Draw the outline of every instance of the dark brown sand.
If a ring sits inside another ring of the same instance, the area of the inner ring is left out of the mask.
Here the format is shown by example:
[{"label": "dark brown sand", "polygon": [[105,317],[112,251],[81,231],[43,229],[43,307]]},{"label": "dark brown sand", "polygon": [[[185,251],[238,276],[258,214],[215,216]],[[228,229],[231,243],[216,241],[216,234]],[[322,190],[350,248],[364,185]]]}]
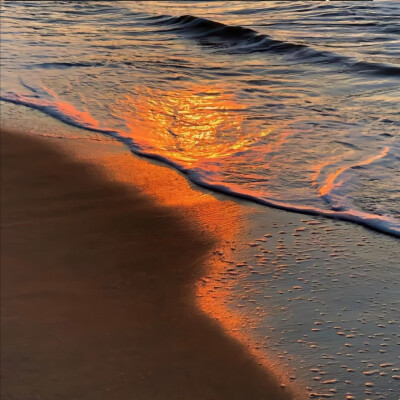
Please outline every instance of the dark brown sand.
[{"label": "dark brown sand", "polygon": [[274,400],[291,398],[240,344],[228,336],[208,317],[197,310],[193,297],[194,284],[202,275],[204,258],[212,241],[182,222],[178,210],[157,206],[143,194],[134,194],[123,186],[109,181],[94,167],[74,161],[51,147],[43,140],[1,132],[1,209],[2,383],[2,400],[110,399],[114,400],[219,399]]}]

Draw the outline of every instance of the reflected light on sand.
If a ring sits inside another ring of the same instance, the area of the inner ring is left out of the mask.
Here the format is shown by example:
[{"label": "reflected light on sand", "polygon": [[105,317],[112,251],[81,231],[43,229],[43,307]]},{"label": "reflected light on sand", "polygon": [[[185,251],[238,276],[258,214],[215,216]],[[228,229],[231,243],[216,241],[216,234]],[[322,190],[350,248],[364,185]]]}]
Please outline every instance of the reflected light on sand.
[{"label": "reflected light on sand", "polygon": [[[156,149],[158,154],[189,167],[200,161],[232,156],[238,151],[245,150],[260,138],[270,134],[273,130],[262,130],[245,120],[245,107],[231,94],[221,89],[198,85],[183,89],[166,92],[158,89],[144,88],[137,89],[134,95],[129,94],[118,100],[112,108],[113,114],[124,121],[129,130],[129,135],[138,143]],[[232,287],[237,284],[237,276],[233,272],[234,250],[241,241],[239,233],[246,229],[246,215],[252,210],[243,207],[234,201],[218,198],[206,191],[193,190],[191,185],[183,175],[173,172],[168,168],[136,159],[134,168],[121,165],[123,158],[117,154],[113,163],[116,174],[126,181],[130,178],[125,174],[131,174],[132,181],[147,193],[156,197],[156,201],[169,206],[177,207],[188,223],[195,224],[203,234],[213,237],[215,243],[204,262],[206,267],[204,275],[197,283],[195,300],[199,309],[219,322],[226,332],[247,347],[258,361],[282,376],[278,365],[267,358],[266,354],[254,347],[251,337],[246,333],[246,329],[252,326],[256,326],[259,315],[244,315],[237,309],[231,309],[228,305],[228,299],[232,294]],[[272,152],[284,144],[287,138],[293,132],[284,132],[272,143],[265,145],[266,153]],[[120,163],[120,167],[115,168],[115,163]],[[268,168],[268,162],[263,167]],[[126,159],[129,164],[133,161]]]},{"label": "reflected light on sand", "polygon": [[[232,94],[218,88],[197,85],[183,89],[166,92],[158,89],[140,88],[116,102],[112,109],[114,115],[123,120],[135,142],[157,149],[157,153],[186,166],[191,166],[203,160],[229,156],[246,149],[259,138],[270,134],[269,130],[261,131],[251,124],[245,129],[244,105],[240,104]],[[124,166],[114,169],[119,176],[125,170],[123,180],[129,179],[126,174],[132,174],[131,180],[138,184],[138,176],[141,189],[155,196],[157,201],[165,205],[177,207],[189,223],[196,225],[202,233],[213,237],[214,245],[205,261],[206,269],[204,275],[197,284],[195,301],[201,310],[218,321],[227,332],[245,345],[250,345],[251,341],[246,335],[243,328],[256,323],[256,316],[244,316],[237,310],[230,309],[227,305],[227,300],[237,280],[230,270],[233,262],[227,262],[227,258],[234,258],[232,251],[240,240],[240,232],[244,229],[246,222],[245,216],[249,210],[230,200],[220,199],[206,191],[193,190],[191,185],[183,175],[171,172],[169,168],[162,167],[135,159],[135,168]],[[283,143],[287,137],[283,134],[279,142],[267,145],[266,152],[271,151]],[[118,154],[112,164],[121,163],[123,158]]]},{"label": "reflected light on sand", "polygon": [[[196,190],[184,175],[172,170],[168,167],[135,156],[127,152],[118,144],[106,144],[116,148],[112,151],[102,152],[97,156],[104,167],[104,171],[112,180],[120,182],[134,190],[139,189],[149,196],[157,203],[176,211],[178,218],[183,218],[186,224],[194,225],[200,234],[213,239],[213,245],[203,261],[205,268],[203,277],[197,282],[194,300],[199,309],[219,322],[226,332],[244,344],[250,344],[250,338],[246,337],[242,328],[250,324],[250,317],[241,315],[237,310],[232,310],[227,306],[226,301],[231,294],[231,288],[237,283],[236,278],[227,270],[231,267],[226,261],[226,257],[231,253],[233,259],[232,249],[240,240],[240,232],[246,229],[246,217],[250,210],[233,201],[223,197],[218,198],[210,192],[202,189]],[[224,257],[219,256],[223,251]]]}]

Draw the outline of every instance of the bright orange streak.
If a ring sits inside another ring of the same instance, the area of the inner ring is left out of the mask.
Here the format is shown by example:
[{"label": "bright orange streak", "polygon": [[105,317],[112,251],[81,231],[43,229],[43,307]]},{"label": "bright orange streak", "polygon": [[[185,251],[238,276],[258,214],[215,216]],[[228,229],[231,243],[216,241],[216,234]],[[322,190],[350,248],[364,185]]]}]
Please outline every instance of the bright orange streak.
[{"label": "bright orange streak", "polygon": [[315,165],[314,166],[314,173],[311,178],[312,183],[311,184],[312,186],[316,186],[318,182],[316,181],[319,176],[320,175],[322,170],[327,166],[332,164],[335,160],[336,159],[332,158],[328,160]]},{"label": "bright orange streak", "polygon": [[338,177],[345,171],[355,166],[362,166],[370,164],[381,158],[385,157],[388,153],[390,147],[385,147],[381,153],[377,155],[367,159],[361,162],[345,166],[339,169],[333,173],[328,176],[325,184],[318,190],[321,196],[325,195],[331,192],[331,190],[342,185],[343,181],[335,182]]},{"label": "bright orange streak", "polygon": [[91,116],[89,112],[85,111],[81,111],[77,109],[71,104],[67,102],[59,100],[58,95],[52,90],[43,85],[42,84],[42,88],[45,92],[53,97],[53,101],[58,109],[60,110],[62,114],[66,115],[77,121],[82,123],[86,125],[90,125],[93,128],[99,128],[99,123],[96,119]]},{"label": "bright orange streak", "polygon": [[73,117],[75,120],[84,122],[86,124],[90,124],[91,127],[95,128],[99,128],[99,124],[97,120],[91,116],[89,112],[85,111],[80,111],[75,108],[70,104],[66,102],[56,101],[57,108],[64,114]]}]

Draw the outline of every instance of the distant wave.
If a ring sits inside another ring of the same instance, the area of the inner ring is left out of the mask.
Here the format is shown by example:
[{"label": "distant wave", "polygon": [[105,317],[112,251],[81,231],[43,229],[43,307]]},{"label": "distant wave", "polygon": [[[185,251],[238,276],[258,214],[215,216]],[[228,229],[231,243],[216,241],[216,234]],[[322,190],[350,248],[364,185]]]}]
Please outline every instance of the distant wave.
[{"label": "distant wave", "polygon": [[242,188],[238,189],[234,188],[223,182],[213,182],[207,180],[207,175],[183,166],[173,161],[153,152],[153,150],[142,146],[138,143],[134,142],[131,138],[125,137],[123,132],[101,127],[97,121],[86,111],[80,111],[74,108],[71,104],[63,102],[55,102],[30,96],[22,95],[12,92],[8,92],[0,95],[0,100],[22,105],[37,109],[46,114],[56,118],[65,123],[81,128],[111,136],[117,139],[127,145],[133,153],[157,160],[173,167],[186,174],[191,181],[198,185],[215,191],[251,201],[260,204],[280,209],[309,215],[320,216],[352,222],[395,237],[400,237],[400,222],[391,217],[378,215],[366,212],[351,209],[345,210],[327,210],[305,205],[294,204],[272,200],[255,196],[252,192]]},{"label": "distant wave", "polygon": [[104,66],[105,64],[101,62],[47,62],[45,63],[32,64],[28,67],[32,69],[34,68],[55,69],[64,69],[78,67],[89,67]]},{"label": "distant wave", "polygon": [[215,21],[190,15],[185,15],[177,17],[163,15],[148,18],[154,25],[170,26],[169,31],[173,31],[189,35],[195,39],[206,39],[207,41],[216,45],[221,44],[229,44],[228,52],[239,53],[273,52],[278,53],[291,53],[297,56],[300,61],[320,63],[339,64],[351,71],[389,76],[400,76],[400,67],[390,64],[362,61],[349,57],[331,52],[317,50],[304,44],[288,42],[275,39],[268,35],[262,34],[250,28],[239,26],[228,25]]},{"label": "distant wave", "polygon": [[117,63],[112,63],[104,61],[87,62],[85,61],[78,61],[76,62],[51,62],[32,64],[28,66],[30,69],[40,68],[47,69],[61,69],[78,68],[105,67],[103,66],[112,67],[118,67],[122,65],[130,66],[135,64],[130,61],[121,61]]}]

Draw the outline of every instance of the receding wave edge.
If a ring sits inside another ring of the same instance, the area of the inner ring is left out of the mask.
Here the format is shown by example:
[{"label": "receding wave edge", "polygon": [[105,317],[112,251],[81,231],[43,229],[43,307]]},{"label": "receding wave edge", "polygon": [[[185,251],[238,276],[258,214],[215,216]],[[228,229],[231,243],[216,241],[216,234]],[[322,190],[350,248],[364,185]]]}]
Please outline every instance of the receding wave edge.
[{"label": "receding wave edge", "polygon": [[128,146],[131,151],[135,154],[159,161],[171,166],[185,174],[191,181],[199,186],[210,189],[217,192],[229,195],[263,205],[283,210],[314,216],[319,216],[351,222],[364,226],[371,229],[391,236],[400,238],[400,223],[396,223],[393,219],[385,216],[376,215],[365,212],[353,210],[349,211],[342,211],[326,210],[308,206],[296,205],[257,197],[251,194],[234,190],[229,187],[222,184],[216,184],[207,182],[202,176],[192,169],[183,167],[183,166],[169,159],[152,152],[137,143],[131,138],[122,136],[117,130],[105,129],[93,124],[79,120],[76,116],[67,114],[58,109],[57,105],[45,100],[40,101],[36,98],[32,98],[18,95],[12,92],[0,95],[0,100],[36,109],[67,124],[77,127],[111,136]]}]

